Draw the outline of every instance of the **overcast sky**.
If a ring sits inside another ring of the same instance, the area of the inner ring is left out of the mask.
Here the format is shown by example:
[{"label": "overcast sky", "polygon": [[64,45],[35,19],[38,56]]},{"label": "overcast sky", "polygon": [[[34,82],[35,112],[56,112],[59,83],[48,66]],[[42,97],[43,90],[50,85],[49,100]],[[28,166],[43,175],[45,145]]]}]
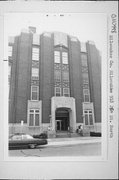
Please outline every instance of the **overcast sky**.
[{"label": "overcast sky", "polygon": [[48,14],[32,13],[10,13],[5,15],[4,22],[4,34],[5,42],[7,42],[7,40],[8,36],[12,36],[19,35],[22,29],[26,28],[26,30],[29,26],[33,26],[36,27],[36,30],[38,34],[40,34],[45,31],[59,31],[67,33],[70,35],[78,37],[80,41],[84,42],[88,40],[94,41],[98,49],[102,52],[104,48],[105,47],[103,47],[106,42],[107,33],[106,29],[107,27],[105,14],[95,13],[80,13],[76,14],[76,13],[69,14],[64,14],[64,16],[60,16],[59,14]]}]

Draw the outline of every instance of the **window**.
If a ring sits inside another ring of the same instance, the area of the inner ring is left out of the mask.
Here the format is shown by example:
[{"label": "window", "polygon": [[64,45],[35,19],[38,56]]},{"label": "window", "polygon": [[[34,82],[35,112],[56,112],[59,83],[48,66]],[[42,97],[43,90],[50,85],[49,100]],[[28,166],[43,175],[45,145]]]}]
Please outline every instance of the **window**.
[{"label": "window", "polygon": [[33,34],[33,44],[36,45],[40,45],[40,36],[37,34]]},{"label": "window", "polygon": [[70,95],[69,88],[63,88],[63,96],[69,97]]},{"label": "window", "polygon": [[54,73],[54,77],[55,81],[61,81],[61,71],[55,70]]},{"label": "window", "polygon": [[59,87],[55,87],[55,96],[61,96],[61,88]]},{"label": "window", "polygon": [[29,112],[29,126],[39,126],[40,114],[40,110],[38,109],[30,109]]},{"label": "window", "polygon": [[85,125],[93,125],[94,124],[93,119],[93,115],[92,110],[84,110],[84,115]]},{"label": "window", "polygon": [[54,62],[56,63],[60,63],[60,52],[58,51],[54,51]]},{"label": "window", "polygon": [[62,52],[62,63],[64,64],[68,64],[68,53],[66,52]]},{"label": "window", "polygon": [[39,98],[39,87],[37,86],[31,86],[31,100],[38,100]]},{"label": "window", "polygon": [[89,89],[83,89],[84,102],[90,102],[90,96]]},{"label": "window", "polygon": [[83,54],[82,52],[81,57],[82,66],[87,67],[88,66],[87,63],[87,56],[84,52]]},{"label": "window", "polygon": [[84,84],[89,83],[88,73],[82,73],[83,78],[83,82]]},{"label": "window", "polygon": [[13,47],[12,46],[8,46],[8,56],[11,57],[12,55],[12,51]]},{"label": "window", "polygon": [[39,69],[37,68],[32,68],[32,77],[36,77],[34,78],[39,79]]},{"label": "window", "polygon": [[62,76],[63,74],[63,81],[69,82],[69,72],[65,71],[64,70]]},{"label": "window", "polygon": [[86,52],[86,43],[82,42],[81,43],[81,52]]},{"label": "window", "polygon": [[34,60],[39,61],[39,48],[32,48],[32,60]]}]

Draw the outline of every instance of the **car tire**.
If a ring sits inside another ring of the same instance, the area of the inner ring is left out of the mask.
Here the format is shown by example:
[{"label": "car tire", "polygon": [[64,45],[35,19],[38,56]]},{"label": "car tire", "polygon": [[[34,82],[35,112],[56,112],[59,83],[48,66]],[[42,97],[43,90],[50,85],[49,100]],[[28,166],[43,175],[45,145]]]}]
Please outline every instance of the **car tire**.
[{"label": "car tire", "polygon": [[29,148],[32,149],[36,148],[36,145],[34,144],[29,144]]}]

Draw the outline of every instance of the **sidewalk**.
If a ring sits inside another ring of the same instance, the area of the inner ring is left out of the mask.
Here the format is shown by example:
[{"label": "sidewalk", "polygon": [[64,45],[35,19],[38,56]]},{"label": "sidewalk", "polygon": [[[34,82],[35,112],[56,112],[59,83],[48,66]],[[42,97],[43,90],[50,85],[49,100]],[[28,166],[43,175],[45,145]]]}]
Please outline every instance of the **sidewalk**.
[{"label": "sidewalk", "polygon": [[69,138],[56,138],[48,139],[48,146],[60,146],[69,145],[84,144],[97,143],[101,143],[101,137],[77,137],[73,138],[75,137],[71,137]]}]

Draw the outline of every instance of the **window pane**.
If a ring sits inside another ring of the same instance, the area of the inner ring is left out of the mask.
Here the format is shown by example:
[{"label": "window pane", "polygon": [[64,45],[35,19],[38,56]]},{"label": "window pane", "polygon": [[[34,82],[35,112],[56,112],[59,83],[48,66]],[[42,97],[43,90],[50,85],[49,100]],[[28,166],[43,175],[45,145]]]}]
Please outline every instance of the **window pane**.
[{"label": "window pane", "polygon": [[88,67],[87,66],[87,55],[82,53],[81,56],[82,66]]},{"label": "window pane", "polygon": [[32,92],[32,100],[38,100],[37,93],[38,92]]},{"label": "window pane", "polygon": [[37,92],[37,88],[39,87],[33,86],[32,87],[32,92]]},{"label": "window pane", "polygon": [[90,102],[90,96],[88,95],[84,95],[84,102]]},{"label": "window pane", "polygon": [[66,52],[62,52],[62,63],[64,64],[68,64],[68,53]]},{"label": "window pane", "polygon": [[34,113],[34,110],[30,110],[30,113]]},{"label": "window pane", "polygon": [[61,88],[56,87],[55,90],[55,96],[61,96]]},{"label": "window pane", "polygon": [[86,43],[82,42],[81,43],[81,52],[86,52]]},{"label": "window pane", "polygon": [[37,86],[31,86],[31,100],[38,100],[39,94],[39,87]]},{"label": "window pane", "polygon": [[32,52],[38,54],[39,54],[39,48],[32,48]]},{"label": "window pane", "polygon": [[39,69],[37,68],[32,68],[32,77],[39,77]]},{"label": "window pane", "polygon": [[63,71],[63,80],[65,81],[69,81],[69,72],[67,72]]},{"label": "window pane", "polygon": [[36,113],[39,113],[39,110],[35,110]]},{"label": "window pane", "polygon": [[39,114],[35,114],[35,126],[39,126]]},{"label": "window pane", "polygon": [[90,125],[93,125],[93,118],[92,114],[89,114],[89,119]]},{"label": "window pane", "polygon": [[82,73],[83,82],[84,84],[89,83],[88,73]]},{"label": "window pane", "polygon": [[88,125],[88,114],[85,114],[85,125]]},{"label": "window pane", "polygon": [[69,97],[69,88],[63,88],[63,95],[67,97]]},{"label": "window pane", "polygon": [[37,60],[38,62],[39,58],[39,48],[32,48],[32,60]]},{"label": "window pane", "polygon": [[54,51],[54,62],[56,63],[60,63],[60,52],[58,51]]},{"label": "window pane", "polygon": [[30,114],[29,117],[29,126],[33,126],[33,119],[34,115],[32,114]]},{"label": "window pane", "polygon": [[40,45],[40,36],[37,34],[33,34],[33,44]]},{"label": "window pane", "polygon": [[61,71],[55,70],[54,73],[54,77],[56,81],[61,81]]}]

